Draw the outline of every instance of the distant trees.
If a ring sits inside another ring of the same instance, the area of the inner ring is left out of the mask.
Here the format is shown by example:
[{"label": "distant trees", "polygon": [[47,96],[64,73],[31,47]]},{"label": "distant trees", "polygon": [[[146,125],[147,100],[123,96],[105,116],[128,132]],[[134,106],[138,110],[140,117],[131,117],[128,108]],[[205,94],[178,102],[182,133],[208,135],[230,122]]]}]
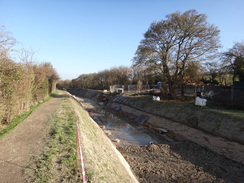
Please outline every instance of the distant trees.
[{"label": "distant trees", "polygon": [[207,16],[204,14],[200,14],[195,10],[189,10],[182,13],[177,12],[167,15],[165,20],[153,22],[145,33],[136,51],[132,67],[116,67],[111,69],[107,69],[97,73],[89,74],[84,74],[73,80],[60,83],[60,86],[80,88],[101,89],[108,89],[110,85],[120,84],[124,85],[131,84],[135,84],[139,86],[144,85],[155,85],[158,81],[162,82],[161,94],[165,97],[175,98],[181,90],[181,96],[184,97],[185,93],[185,85],[190,84],[224,85],[229,86],[236,80],[244,81],[244,42],[235,43],[232,48],[223,53],[218,53],[218,48],[220,48],[219,37],[219,31],[217,27],[207,22]]},{"label": "distant trees", "polygon": [[23,112],[29,110],[30,106],[31,106],[42,101],[54,90],[59,77],[57,73],[50,63],[34,64],[33,60],[33,53],[29,52],[25,50],[21,50],[20,58],[20,62],[16,62],[10,58],[11,50],[15,43],[15,39],[11,37],[9,33],[5,31],[2,26],[0,29],[0,130],[1,128],[1,124],[9,123],[13,118],[19,115]]},{"label": "distant trees", "polygon": [[157,22],[153,22],[145,34],[143,39],[138,47],[134,61],[134,65],[146,65],[149,67],[154,66],[161,70],[165,88],[164,92],[168,90],[173,98],[175,95],[175,87],[181,85],[182,87],[182,95],[184,95],[184,87],[187,67],[193,66],[192,63],[198,61],[202,61],[211,58],[219,47],[219,31],[216,26],[208,24],[206,20],[206,15],[202,14],[198,14],[196,10],[189,10],[183,13],[178,12],[165,16],[168,19]]},{"label": "distant trees", "polygon": [[78,78],[71,80],[71,84],[67,85],[67,80],[64,84],[64,82],[60,82],[58,85],[59,88],[64,88],[68,86],[74,87],[77,88],[99,89],[109,89],[110,84],[111,85],[120,84],[127,85],[125,84],[130,84],[132,80],[132,72],[131,68],[123,66],[118,66],[120,67],[112,67],[114,68],[104,70],[97,73],[87,74],[83,74],[78,77]]}]

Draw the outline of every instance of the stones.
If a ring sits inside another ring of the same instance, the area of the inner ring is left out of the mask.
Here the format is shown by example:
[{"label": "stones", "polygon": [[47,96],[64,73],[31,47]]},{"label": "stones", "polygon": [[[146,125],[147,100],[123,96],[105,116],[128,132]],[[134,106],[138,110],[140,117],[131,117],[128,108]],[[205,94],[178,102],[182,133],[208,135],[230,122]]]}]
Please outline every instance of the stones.
[{"label": "stones", "polygon": [[149,117],[150,116],[143,115],[139,115],[141,116],[137,116],[135,119],[135,121],[141,124],[142,125],[146,122],[148,121]]},{"label": "stones", "polygon": [[120,143],[120,140],[118,139],[113,139],[112,142]]}]

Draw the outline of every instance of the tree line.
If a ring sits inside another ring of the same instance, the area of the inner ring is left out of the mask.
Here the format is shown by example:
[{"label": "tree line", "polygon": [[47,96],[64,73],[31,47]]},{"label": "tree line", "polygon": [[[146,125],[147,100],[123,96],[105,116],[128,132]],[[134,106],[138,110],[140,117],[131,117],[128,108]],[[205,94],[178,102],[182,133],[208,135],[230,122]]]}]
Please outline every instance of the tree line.
[{"label": "tree line", "polygon": [[197,84],[199,83],[221,85],[230,85],[235,81],[244,81],[244,42],[238,42],[234,44],[232,48],[220,54],[219,49],[221,47],[219,34],[220,30],[214,25],[207,22],[207,16],[204,14],[200,14],[195,10],[188,10],[182,13],[177,12],[167,15],[165,19],[157,22],[152,22],[145,34],[138,47],[131,67],[118,67],[91,74],[85,74],[81,75],[77,78],[70,81],[68,80],[60,82],[58,86],[66,88],[68,87],[98,89],[108,89],[109,85],[118,84],[134,84],[138,83],[149,84],[154,84],[159,81],[162,82],[162,87],[161,92],[164,97],[176,98],[176,91],[180,88],[182,98],[185,94],[185,86],[189,84]]},{"label": "tree line", "polygon": [[[52,63],[44,63],[38,64],[33,61],[33,53],[29,51],[25,50],[13,50],[13,48],[16,44],[16,40],[12,37],[11,37],[10,33],[6,32],[4,27],[0,27],[0,128],[1,130],[1,125],[9,123],[13,118],[17,116],[30,109],[30,107],[34,105],[43,101],[51,92],[55,90],[57,81],[58,81],[59,77],[57,73],[51,64]],[[19,61],[15,61],[11,56],[12,52],[18,53]]]}]

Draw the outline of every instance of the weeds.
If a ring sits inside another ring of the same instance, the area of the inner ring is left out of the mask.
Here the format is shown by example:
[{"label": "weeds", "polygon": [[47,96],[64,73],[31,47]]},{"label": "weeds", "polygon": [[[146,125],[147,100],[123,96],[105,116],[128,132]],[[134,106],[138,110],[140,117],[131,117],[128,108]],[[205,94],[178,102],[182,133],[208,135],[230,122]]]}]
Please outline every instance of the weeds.
[{"label": "weeds", "polygon": [[76,149],[76,135],[75,124],[76,118],[70,106],[67,98],[64,98],[60,107],[53,115],[49,120],[50,130],[49,137],[47,138],[47,142],[42,154],[38,157],[34,157],[34,161],[25,172],[29,177],[29,181],[32,182],[81,182],[80,177],[77,172]]}]

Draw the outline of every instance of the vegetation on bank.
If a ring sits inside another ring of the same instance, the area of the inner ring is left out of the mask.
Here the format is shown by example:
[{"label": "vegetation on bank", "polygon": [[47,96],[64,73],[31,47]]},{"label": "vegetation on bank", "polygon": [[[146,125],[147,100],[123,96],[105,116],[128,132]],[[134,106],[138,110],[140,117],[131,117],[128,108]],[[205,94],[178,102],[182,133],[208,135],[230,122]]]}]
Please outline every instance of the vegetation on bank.
[{"label": "vegetation on bank", "polygon": [[35,64],[34,62],[33,53],[26,50],[15,50],[14,54],[18,54],[19,60],[10,55],[13,53],[12,48],[16,43],[16,40],[10,36],[10,33],[6,32],[3,27],[0,26],[0,129],[2,128],[1,126],[9,123],[16,117],[20,115],[24,112],[29,111],[30,107],[42,102],[48,97],[50,93],[56,89],[56,84],[59,77],[53,66],[49,63]]},{"label": "vegetation on bank", "polygon": [[9,132],[13,129],[19,124],[25,120],[30,114],[31,116],[31,113],[35,111],[40,105],[44,103],[50,99],[52,98],[48,97],[45,101],[36,105],[31,107],[27,112],[25,112],[19,116],[13,119],[12,121],[5,125],[2,125],[2,129],[0,129],[0,138],[7,134]]},{"label": "vegetation on bank", "polygon": [[62,181],[71,182],[81,182],[80,173],[78,173],[78,168],[76,150],[76,127],[75,125],[76,117],[74,113],[70,102],[68,98],[64,97],[60,106],[56,111],[51,117],[48,123],[50,130],[49,135],[46,139],[46,144],[41,155],[34,157],[34,161],[26,168],[25,172],[29,178],[29,182],[64,182]]}]

